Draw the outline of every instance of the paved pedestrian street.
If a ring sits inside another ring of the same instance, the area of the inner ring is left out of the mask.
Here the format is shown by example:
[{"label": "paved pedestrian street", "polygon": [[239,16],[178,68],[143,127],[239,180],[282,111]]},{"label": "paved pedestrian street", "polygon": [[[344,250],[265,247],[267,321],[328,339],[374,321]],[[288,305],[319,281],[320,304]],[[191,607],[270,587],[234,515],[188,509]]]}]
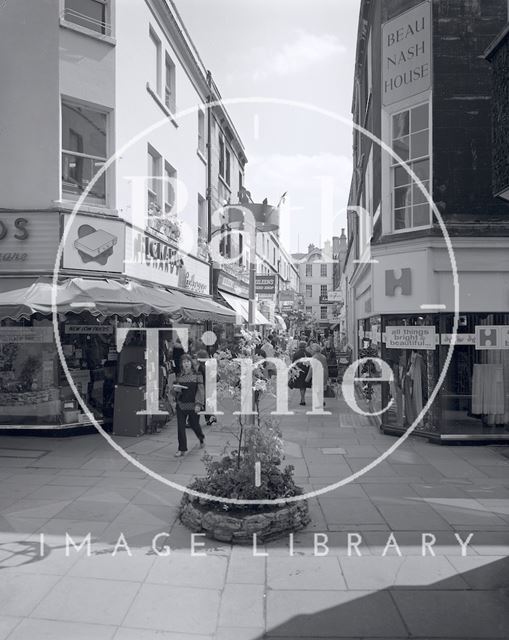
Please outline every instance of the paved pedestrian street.
[{"label": "paved pedestrian street", "polygon": [[[312,522],[307,529],[290,538],[255,547],[238,547],[195,536],[193,556],[191,533],[177,521],[181,493],[156,481],[114,451],[100,434],[69,438],[1,438],[0,639],[191,640],[253,640],[259,638],[391,638],[477,639],[509,638],[509,461],[504,447],[440,447],[412,437],[384,461],[356,481],[309,499]],[[320,490],[358,471],[384,452],[396,440],[382,434],[368,420],[349,411],[343,400],[328,400],[331,416],[308,416],[293,396],[290,405],[295,415],[282,418],[287,463],[294,464],[297,481],[307,492]],[[115,438],[135,460],[182,486],[203,471],[202,452],[190,433],[192,449],[186,457],[175,460],[176,426],[172,423],[160,433],[136,438]],[[232,435],[226,424],[206,428],[207,451],[218,455]],[[90,533],[89,557],[85,537]]]}]

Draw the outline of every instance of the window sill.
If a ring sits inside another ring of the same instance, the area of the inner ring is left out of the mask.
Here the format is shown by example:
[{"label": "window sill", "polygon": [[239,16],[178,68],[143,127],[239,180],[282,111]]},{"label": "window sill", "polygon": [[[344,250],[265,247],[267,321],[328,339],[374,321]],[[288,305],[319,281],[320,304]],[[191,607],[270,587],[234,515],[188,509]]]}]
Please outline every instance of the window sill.
[{"label": "window sill", "polygon": [[207,160],[203,153],[199,150],[201,149],[197,149],[197,154],[198,156],[202,161],[206,166],[207,164]]},{"label": "window sill", "polygon": [[60,17],[60,26],[67,29],[71,30],[104,43],[114,46],[116,45],[116,40],[114,37],[99,33],[95,31],[68,21],[64,18]]},{"label": "window sill", "polygon": [[417,232],[430,229],[434,226],[430,224],[428,225],[419,226],[413,227],[409,227],[402,229],[397,229],[399,230],[393,229],[391,232],[392,235],[397,235],[409,233],[413,232]]},{"label": "window sill", "polygon": [[[109,208],[107,205],[91,204],[87,204],[86,202],[81,204],[77,213],[88,213],[105,215],[105,214],[118,217],[118,210]],[[52,203],[57,206],[61,211],[72,212],[76,205],[77,200],[65,199],[55,200]]]},{"label": "window sill", "polygon": [[223,177],[223,176],[219,174],[218,176],[220,181],[227,189],[231,194],[231,190],[232,191],[230,186]]},{"label": "window sill", "polygon": [[148,92],[161,109],[165,115],[169,118],[173,125],[177,128],[180,127],[174,116],[168,107],[164,103],[158,95],[152,88],[149,82],[147,82],[146,87],[147,92]]}]

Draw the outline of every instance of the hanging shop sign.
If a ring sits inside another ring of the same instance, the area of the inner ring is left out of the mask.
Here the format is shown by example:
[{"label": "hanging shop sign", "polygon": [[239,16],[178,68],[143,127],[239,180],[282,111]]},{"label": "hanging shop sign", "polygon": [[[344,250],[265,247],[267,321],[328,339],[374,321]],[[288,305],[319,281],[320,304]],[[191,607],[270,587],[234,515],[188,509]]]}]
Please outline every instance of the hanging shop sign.
[{"label": "hanging shop sign", "polygon": [[100,334],[109,335],[113,334],[113,327],[109,325],[65,325],[65,333],[73,335],[81,334],[90,335],[94,334],[96,335]]},{"label": "hanging shop sign", "polygon": [[287,302],[293,303],[296,297],[296,295],[295,291],[289,289],[287,290],[280,290],[279,295],[279,299],[280,303]]},{"label": "hanging shop sign", "polygon": [[386,348],[391,349],[409,349],[434,350],[436,346],[436,332],[435,327],[427,326],[387,326],[385,332],[385,338]]},{"label": "hanging shop sign", "polygon": [[217,272],[217,289],[245,298],[249,298],[249,286],[244,282],[236,279],[220,271]]},{"label": "hanging shop sign", "polygon": [[6,212],[0,214],[0,272],[5,273],[15,272],[15,273],[53,270],[59,241],[59,215],[55,213],[40,212],[22,213],[24,214]]},{"label": "hanging shop sign", "polygon": [[343,302],[343,294],[341,290],[338,290],[334,291],[329,291],[328,294],[328,300],[331,302]]},{"label": "hanging shop sign", "polygon": [[119,273],[123,272],[124,250],[124,223],[119,220],[100,217],[86,216],[78,213],[70,224],[71,216],[65,215],[65,228],[68,229],[63,252],[63,268],[84,271],[95,271]]},{"label": "hanging shop sign", "polygon": [[424,2],[410,10],[403,13],[383,25],[382,49],[382,80],[383,102],[384,106],[388,106],[427,91],[431,88],[432,62],[431,48],[432,44],[432,15],[430,2]]},{"label": "hanging shop sign", "polygon": [[53,328],[52,326],[46,326],[44,327],[0,327],[0,344],[22,344],[30,343],[35,344],[48,343],[52,343],[54,335]]},{"label": "hanging shop sign", "polygon": [[124,273],[130,276],[166,286],[185,289],[197,294],[209,294],[209,265],[182,252],[173,244],[146,232],[127,226],[125,232],[125,256]]},{"label": "hanging shop sign", "polygon": [[275,275],[256,275],[256,293],[267,294],[275,294],[276,280]]}]

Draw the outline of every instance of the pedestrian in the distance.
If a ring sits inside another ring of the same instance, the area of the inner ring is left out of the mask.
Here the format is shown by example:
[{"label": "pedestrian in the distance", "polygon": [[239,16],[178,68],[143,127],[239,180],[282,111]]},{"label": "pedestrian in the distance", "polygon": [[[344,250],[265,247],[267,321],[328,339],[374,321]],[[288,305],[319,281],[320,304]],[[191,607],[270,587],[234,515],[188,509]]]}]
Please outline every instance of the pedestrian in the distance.
[{"label": "pedestrian in the distance", "polygon": [[[328,385],[328,365],[326,357],[322,353],[319,344],[315,343],[312,347],[312,358],[317,360],[321,363],[323,374],[323,386],[324,398],[325,396],[325,390]],[[313,374],[313,368],[311,365],[306,377],[306,382],[311,382]],[[325,400],[322,405],[325,406]]]},{"label": "pedestrian in the distance", "polygon": [[181,372],[177,377],[176,381],[173,386],[173,391],[176,398],[176,406],[178,433],[178,450],[174,457],[183,457],[187,451],[187,443],[186,426],[188,425],[195,433],[200,443],[200,448],[204,448],[204,443],[205,437],[199,423],[199,412],[202,411],[204,403],[204,386],[202,374],[193,370],[192,358],[187,354],[183,354],[180,360]]},{"label": "pedestrian in the distance", "polygon": [[[203,361],[212,357],[203,349],[196,352],[196,361],[195,368],[198,373],[201,374],[204,381],[206,380],[206,362]],[[209,426],[217,422],[217,418],[213,415],[209,414],[205,414],[206,425]]]},{"label": "pedestrian in the distance", "polygon": [[[300,362],[293,368],[298,370],[298,377],[297,377],[291,381],[291,388],[299,389],[300,393],[300,405],[305,407],[305,399],[306,389],[311,385],[307,383],[307,377],[309,370],[309,366],[302,362]],[[292,362],[295,362],[300,359],[309,357],[306,351],[306,341],[301,341],[297,349],[294,353],[292,358]]]}]

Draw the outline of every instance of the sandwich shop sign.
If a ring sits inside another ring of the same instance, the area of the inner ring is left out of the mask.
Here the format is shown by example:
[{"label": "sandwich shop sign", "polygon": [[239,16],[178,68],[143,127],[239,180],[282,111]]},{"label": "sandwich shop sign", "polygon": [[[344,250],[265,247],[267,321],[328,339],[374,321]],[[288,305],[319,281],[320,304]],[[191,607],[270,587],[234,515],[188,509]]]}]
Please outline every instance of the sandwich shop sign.
[{"label": "sandwich shop sign", "polygon": [[124,271],[126,275],[138,278],[166,286],[184,289],[197,294],[209,294],[209,266],[201,261],[180,251],[172,244],[154,235],[126,225],[126,253]]},{"label": "sandwich shop sign", "polygon": [[383,101],[384,106],[388,106],[429,90],[431,86],[432,62],[431,50],[432,36],[432,20],[431,3],[427,1],[400,15],[384,24],[383,28],[382,51],[382,79]]}]

